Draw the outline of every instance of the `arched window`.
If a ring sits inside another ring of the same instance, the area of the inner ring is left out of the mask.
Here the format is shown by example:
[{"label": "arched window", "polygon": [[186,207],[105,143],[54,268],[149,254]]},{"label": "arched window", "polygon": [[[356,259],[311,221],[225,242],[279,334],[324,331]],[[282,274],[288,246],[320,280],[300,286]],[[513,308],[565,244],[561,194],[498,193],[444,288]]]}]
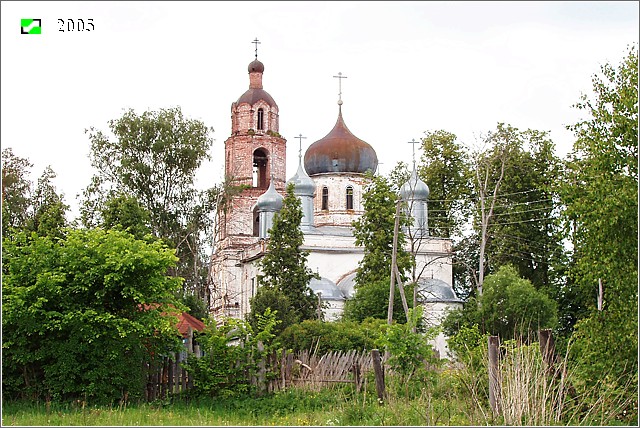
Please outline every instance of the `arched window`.
[{"label": "arched window", "polygon": [[353,210],[353,189],[351,186],[347,186],[346,191],[346,209],[349,210]]},{"label": "arched window", "polygon": [[264,110],[261,108],[259,108],[257,114],[257,130],[264,130]]},{"label": "arched window", "polygon": [[259,188],[267,188],[267,165],[268,159],[267,155],[263,149],[256,149],[253,154],[253,175],[252,186]]},{"label": "arched window", "polygon": [[322,210],[328,210],[328,196],[329,194],[328,189],[326,186],[322,188]]}]

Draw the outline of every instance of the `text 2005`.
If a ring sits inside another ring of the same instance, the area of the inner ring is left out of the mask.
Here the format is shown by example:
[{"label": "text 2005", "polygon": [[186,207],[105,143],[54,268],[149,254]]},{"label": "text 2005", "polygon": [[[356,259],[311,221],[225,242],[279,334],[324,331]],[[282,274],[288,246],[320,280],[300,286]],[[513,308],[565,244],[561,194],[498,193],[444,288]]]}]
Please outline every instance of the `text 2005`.
[{"label": "text 2005", "polygon": [[88,19],[58,19],[59,29],[60,32],[70,32],[74,31],[78,32],[89,31],[95,31],[95,27],[93,21],[93,17]]}]

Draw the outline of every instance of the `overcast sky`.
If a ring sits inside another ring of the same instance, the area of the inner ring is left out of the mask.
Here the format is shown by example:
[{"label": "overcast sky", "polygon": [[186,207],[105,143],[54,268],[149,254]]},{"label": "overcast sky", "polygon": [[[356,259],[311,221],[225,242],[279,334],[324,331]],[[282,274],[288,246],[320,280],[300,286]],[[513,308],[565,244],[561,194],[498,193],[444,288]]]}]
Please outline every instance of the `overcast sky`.
[{"label": "overcast sky", "polygon": [[[49,164],[58,175],[55,184],[72,208],[71,220],[78,213],[76,196],[89,182],[92,171],[88,157],[89,143],[84,130],[91,126],[108,131],[107,121],[120,117],[124,109],[133,108],[138,112],[180,106],[184,114],[214,128],[213,162],[204,166],[198,176],[199,188],[209,187],[222,181],[224,141],[230,134],[230,104],[248,89],[247,65],[254,59],[254,38],[259,38],[258,57],[265,65],[263,84],[280,108],[280,133],[288,140],[287,179],[297,171],[298,135],[304,135],[303,149],[328,134],[337,119],[338,71],[347,77],[342,83],[343,117],[352,133],[374,146],[384,175],[400,160],[411,161],[411,140],[421,138],[425,131],[441,129],[454,133],[463,144],[473,148],[477,138],[503,121],[519,128],[549,131],[561,157],[570,151],[574,139],[564,126],[575,122],[581,113],[571,107],[583,93],[590,92],[592,75],[606,62],[620,63],[629,45],[639,40],[639,2],[218,2],[1,2],[1,144],[33,162],[33,181]],[[94,32],[60,32],[58,19],[93,19]],[[42,34],[23,35],[20,31],[21,18],[41,18]]]}]

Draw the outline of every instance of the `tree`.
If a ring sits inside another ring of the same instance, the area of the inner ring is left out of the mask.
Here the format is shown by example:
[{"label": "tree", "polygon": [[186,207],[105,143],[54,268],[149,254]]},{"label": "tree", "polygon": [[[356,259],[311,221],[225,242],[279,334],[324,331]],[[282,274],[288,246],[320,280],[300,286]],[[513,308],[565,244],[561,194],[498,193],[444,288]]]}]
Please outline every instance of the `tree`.
[{"label": "tree", "polygon": [[142,239],[146,235],[152,233],[149,225],[151,217],[150,213],[139,204],[135,197],[120,194],[111,197],[105,201],[101,214],[102,222],[102,226],[107,229],[117,229],[129,232],[138,239]]},{"label": "tree", "polygon": [[480,327],[481,332],[499,336],[503,339],[513,339],[521,336],[526,339],[539,329],[554,327],[557,321],[557,304],[543,292],[536,290],[529,280],[521,278],[513,266],[501,266],[496,273],[487,276],[484,283],[484,293],[477,298],[472,298],[467,301],[463,308],[451,311],[442,324],[445,334],[451,337],[457,334],[462,327],[470,328],[475,324]]},{"label": "tree", "polygon": [[[383,177],[369,175],[370,182],[363,193],[363,200],[364,214],[357,220],[353,222],[355,240],[355,244],[364,247],[364,255],[356,270],[355,285],[356,292],[353,298],[345,303],[345,319],[360,320],[367,316],[379,316],[379,310],[384,310],[384,319],[387,313],[386,309],[389,301],[389,280],[391,273],[394,228],[398,195],[393,191],[388,181]],[[407,280],[407,273],[412,265],[411,255],[404,249],[405,239],[404,233],[400,230],[398,235],[396,263],[403,282]],[[399,321],[405,318],[402,305],[395,306],[396,299],[394,294],[394,319]],[[408,225],[408,219],[404,215],[400,219],[400,226]],[[379,308],[373,313],[364,313],[374,308]],[[386,294],[381,291],[386,288]]]},{"label": "tree", "polygon": [[[561,192],[566,209],[566,218],[571,227],[573,250],[569,274],[570,279],[564,292],[574,298],[576,303],[569,319],[575,323],[574,340],[575,356],[581,363],[583,379],[589,387],[602,382],[619,386],[628,375],[634,378],[633,384],[637,385],[638,272],[638,47],[634,45],[628,48],[627,56],[617,66],[607,63],[601,66],[600,73],[593,76],[593,95],[583,95],[575,107],[587,116],[568,128],[574,132],[576,139],[567,167],[567,178]],[[596,307],[598,284],[601,280],[604,288],[604,303],[600,312]],[[611,345],[616,349],[615,359],[610,357]]]},{"label": "tree", "polygon": [[173,274],[185,277],[183,287],[200,295],[204,294],[203,267],[206,263],[203,259],[203,237],[212,229],[216,188],[198,192],[194,186],[196,172],[203,160],[209,159],[208,151],[211,145],[210,129],[202,121],[184,118],[180,107],[148,112],[138,115],[132,110],[126,111],[121,118],[109,121],[109,127],[115,139],[92,127],[87,130],[91,144],[90,159],[96,172],[90,184],[85,190],[81,212],[84,226],[94,226],[103,222],[100,216],[108,199],[120,194],[131,196],[150,214],[149,226],[153,235],[162,239],[177,250],[179,262]]},{"label": "tree", "polygon": [[456,135],[443,130],[428,131],[422,141],[422,147],[423,151],[421,165],[418,169],[419,175],[427,184],[430,190],[429,205],[429,211],[431,215],[429,219],[429,232],[431,236],[450,238],[461,233],[461,228],[470,214],[471,176],[470,160],[461,143],[456,140]]},{"label": "tree", "polygon": [[259,263],[262,273],[258,277],[259,289],[250,303],[251,307],[249,318],[254,323],[258,315],[262,315],[267,307],[278,311],[276,316],[281,321],[278,332],[293,323],[316,318],[317,298],[309,286],[310,279],[319,277],[307,267],[308,252],[301,250],[304,239],[300,226],[302,217],[301,202],[294,193],[294,186],[292,182],[287,187],[281,210],[275,214],[267,245],[266,253]]},{"label": "tree", "polygon": [[50,167],[46,167],[34,188],[33,184],[28,178],[32,164],[26,159],[14,155],[11,148],[7,148],[2,151],[2,223],[3,237],[8,237],[20,231],[32,231],[42,235],[48,235],[61,237],[63,228],[68,224],[65,215],[69,207],[64,202],[63,196],[57,193],[56,189],[52,182],[56,175]]},{"label": "tree", "polygon": [[513,128],[514,138],[498,195],[494,211],[494,219],[488,229],[487,258],[490,272],[504,265],[513,265],[521,277],[528,279],[539,289],[544,289],[553,296],[563,280],[565,260],[564,256],[562,228],[558,197],[558,186],[561,181],[562,172],[560,160],[554,155],[554,146],[547,133],[529,129],[522,131]]},{"label": "tree", "polygon": [[93,401],[108,402],[128,396],[134,398],[142,393],[145,380],[143,363],[152,361],[155,356],[177,350],[181,342],[175,325],[176,319],[161,313],[170,311],[168,305],[178,305],[173,294],[180,286],[180,279],[167,277],[166,272],[176,261],[175,255],[158,240],[150,243],[134,239],[129,233],[112,230],[93,229],[89,230],[68,230],[63,238],[21,233],[14,240],[3,240],[3,265],[7,269],[2,277],[3,379],[3,392],[12,397],[50,398],[61,400],[87,398]]},{"label": "tree", "polygon": [[28,159],[19,157],[14,154],[11,148],[6,148],[2,150],[2,233],[4,238],[10,233],[10,229],[22,228],[26,225],[29,210],[32,184],[28,177],[30,172],[29,169],[33,166]]},{"label": "tree", "polygon": [[38,235],[42,236],[46,235],[61,238],[63,235],[63,229],[67,224],[65,214],[69,207],[63,201],[63,196],[58,194],[52,181],[56,176],[55,172],[48,166],[38,180],[34,193],[31,199],[31,212],[26,225],[26,230],[35,231]]}]

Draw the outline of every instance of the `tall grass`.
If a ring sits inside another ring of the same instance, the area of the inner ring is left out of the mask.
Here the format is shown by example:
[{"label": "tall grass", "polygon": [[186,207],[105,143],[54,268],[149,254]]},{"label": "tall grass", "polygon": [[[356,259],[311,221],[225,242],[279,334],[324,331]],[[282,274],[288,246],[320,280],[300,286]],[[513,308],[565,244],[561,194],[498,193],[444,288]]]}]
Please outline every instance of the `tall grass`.
[{"label": "tall grass", "polygon": [[500,376],[499,411],[496,415],[491,411],[488,400],[487,359],[486,345],[464,361],[418,371],[410,382],[403,382],[402,378],[388,372],[386,376],[387,395],[382,404],[378,401],[373,373],[365,373],[361,390],[357,392],[353,384],[338,384],[318,391],[295,388],[258,398],[232,399],[175,397],[164,401],[108,407],[93,407],[80,402],[66,404],[33,402],[2,402],[2,425],[41,426],[67,425],[128,426],[274,426],[351,426],[520,425],[539,426],[562,425],[595,425],[624,424],[637,419],[637,406],[634,416],[624,414],[634,396],[633,392],[637,385],[629,380],[625,386],[626,390],[604,384],[592,389],[581,389],[565,357],[559,358],[552,370],[543,361],[538,344],[518,345],[513,341],[503,344],[502,356],[499,361]]}]

